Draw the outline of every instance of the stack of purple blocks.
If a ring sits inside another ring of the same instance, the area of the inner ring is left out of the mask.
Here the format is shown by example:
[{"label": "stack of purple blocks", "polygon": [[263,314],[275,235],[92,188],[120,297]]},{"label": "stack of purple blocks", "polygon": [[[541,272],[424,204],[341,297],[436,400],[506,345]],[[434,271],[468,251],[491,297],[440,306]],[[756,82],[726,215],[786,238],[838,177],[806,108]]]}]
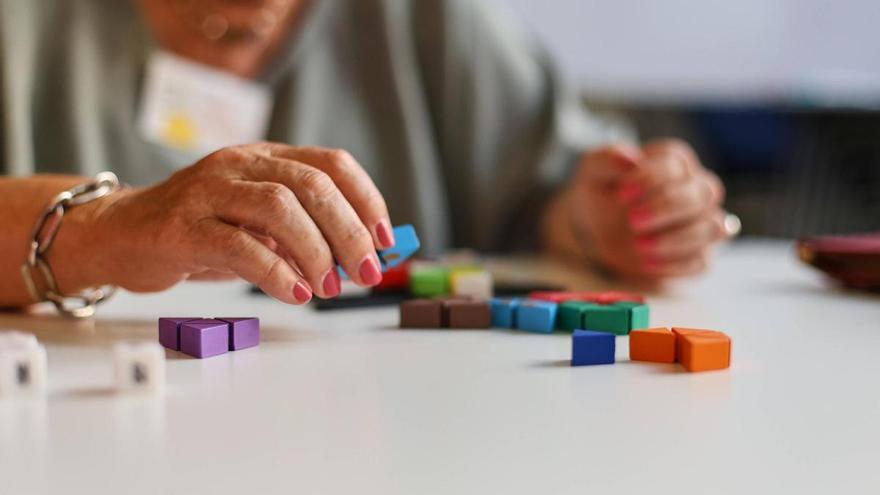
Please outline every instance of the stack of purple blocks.
[{"label": "stack of purple blocks", "polygon": [[216,318],[212,319],[196,318],[159,318],[159,341],[164,347],[182,352],[197,358],[204,358],[259,345],[260,336],[259,319],[254,317],[243,318]]}]

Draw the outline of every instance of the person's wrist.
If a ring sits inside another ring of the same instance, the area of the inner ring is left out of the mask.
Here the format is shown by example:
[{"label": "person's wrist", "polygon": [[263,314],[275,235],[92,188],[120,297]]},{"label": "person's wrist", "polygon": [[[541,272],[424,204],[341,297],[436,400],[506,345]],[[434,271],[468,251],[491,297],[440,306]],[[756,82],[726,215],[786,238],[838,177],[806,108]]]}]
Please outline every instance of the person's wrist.
[{"label": "person's wrist", "polygon": [[55,276],[59,291],[63,293],[74,293],[85,289],[107,285],[118,285],[115,274],[119,273],[117,242],[121,234],[111,225],[109,212],[117,202],[134,193],[134,189],[124,188],[105,196],[69,209],[63,217],[60,228],[51,248],[47,253],[48,261]]}]

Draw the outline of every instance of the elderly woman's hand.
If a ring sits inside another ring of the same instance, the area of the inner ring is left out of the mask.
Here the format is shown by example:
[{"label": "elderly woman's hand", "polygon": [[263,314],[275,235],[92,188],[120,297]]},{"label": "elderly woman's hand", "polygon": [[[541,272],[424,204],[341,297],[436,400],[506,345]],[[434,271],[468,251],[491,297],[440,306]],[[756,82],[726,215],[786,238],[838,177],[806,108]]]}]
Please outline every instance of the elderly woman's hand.
[{"label": "elderly woman's hand", "polygon": [[392,246],[394,241],[385,201],[367,174],[349,154],[340,150],[293,147],[279,144],[261,143],[223,149],[172,175],[167,181],[150,188],[128,190],[109,197],[94,214],[93,229],[98,241],[107,246],[101,263],[110,283],[135,291],[158,291],[188,278],[213,278],[236,275],[256,285],[275,298],[291,304],[305,303],[313,294],[330,298],[340,293],[340,280],[335,267],[338,262],[356,283],[365,286],[375,285],[382,279],[376,250]]},{"label": "elderly woman's hand", "polygon": [[707,267],[711,247],[726,236],[723,226],[725,214],[721,207],[724,195],[724,188],[717,176],[702,166],[697,156],[687,144],[676,140],[663,140],[649,143],[641,148],[624,145],[606,147],[584,155],[573,182],[563,194],[560,209],[568,219],[572,235],[571,243],[586,256],[625,277],[651,280],[697,274]]}]

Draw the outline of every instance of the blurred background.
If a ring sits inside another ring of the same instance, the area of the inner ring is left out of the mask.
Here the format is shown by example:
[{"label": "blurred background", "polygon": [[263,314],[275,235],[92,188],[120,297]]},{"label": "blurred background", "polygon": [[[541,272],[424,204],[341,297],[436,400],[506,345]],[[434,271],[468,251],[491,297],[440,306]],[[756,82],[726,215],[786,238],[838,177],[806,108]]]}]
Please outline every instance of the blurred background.
[{"label": "blurred background", "polygon": [[497,0],[550,50],[568,79],[580,85],[587,105],[610,116],[630,119],[643,139],[659,136],[678,136],[692,143],[708,166],[720,174],[728,188],[728,208],[743,217],[744,234],[787,237],[824,233],[845,233],[880,230],[880,1],[874,0],[665,0],[659,3],[634,0],[554,0],[548,3],[531,0]]}]

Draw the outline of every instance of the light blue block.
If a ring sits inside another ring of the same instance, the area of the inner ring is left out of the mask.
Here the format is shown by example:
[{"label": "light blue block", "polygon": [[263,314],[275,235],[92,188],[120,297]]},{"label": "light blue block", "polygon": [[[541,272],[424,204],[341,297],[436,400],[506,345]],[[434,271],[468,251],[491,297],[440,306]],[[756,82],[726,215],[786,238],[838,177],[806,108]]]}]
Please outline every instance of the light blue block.
[{"label": "light blue block", "polygon": [[557,304],[549,302],[532,300],[528,300],[520,303],[517,308],[516,324],[519,329],[532,332],[547,333],[552,333],[555,326],[557,308]]},{"label": "light blue block", "polygon": [[[377,251],[381,271],[384,272],[389,268],[397,266],[417,252],[420,247],[420,241],[413,226],[409,224],[405,224],[392,228],[395,241],[394,247],[383,250]],[[342,280],[349,280],[347,275],[340,265],[336,268]]]},{"label": "light blue block", "polygon": [[517,324],[517,317],[518,307],[521,300],[517,299],[503,299],[495,298],[490,300],[491,312],[491,326],[494,328],[516,328]]}]

